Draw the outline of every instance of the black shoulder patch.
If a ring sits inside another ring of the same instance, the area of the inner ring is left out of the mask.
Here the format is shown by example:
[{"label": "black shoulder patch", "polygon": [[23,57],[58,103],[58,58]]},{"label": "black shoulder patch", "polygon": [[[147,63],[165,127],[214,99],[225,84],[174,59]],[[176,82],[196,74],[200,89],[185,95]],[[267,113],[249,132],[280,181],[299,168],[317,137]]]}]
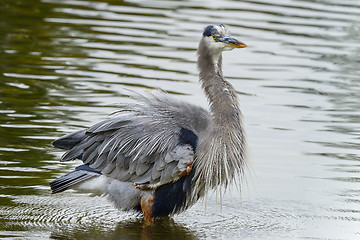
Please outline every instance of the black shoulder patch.
[{"label": "black shoulder patch", "polygon": [[219,34],[217,29],[212,25],[207,26],[204,30],[203,35],[204,37],[209,36],[211,36],[215,34]]},{"label": "black shoulder patch", "polygon": [[180,143],[184,144],[188,144],[192,146],[194,150],[195,152],[196,150],[198,138],[196,134],[192,131],[188,129],[182,128],[181,127],[180,134]]},{"label": "black shoulder patch", "polygon": [[155,197],[153,207],[153,217],[160,217],[167,216],[182,211],[191,206],[187,206],[187,200],[191,194],[192,188],[192,180],[194,176],[194,167],[188,176],[187,175],[174,182],[168,183],[163,185],[159,187],[155,190]]},{"label": "black shoulder patch", "polygon": [[[190,206],[186,206],[187,199],[190,195],[192,188],[192,180],[194,176],[195,168],[194,165],[190,173],[190,174],[182,177],[176,181],[162,185],[155,190],[155,196],[153,208],[153,216],[156,217],[167,216],[167,215],[179,212],[185,209]],[[192,146],[195,152],[196,152],[197,143],[198,139],[197,135],[192,131],[185,128],[181,128],[180,133],[180,144],[188,144]]]}]

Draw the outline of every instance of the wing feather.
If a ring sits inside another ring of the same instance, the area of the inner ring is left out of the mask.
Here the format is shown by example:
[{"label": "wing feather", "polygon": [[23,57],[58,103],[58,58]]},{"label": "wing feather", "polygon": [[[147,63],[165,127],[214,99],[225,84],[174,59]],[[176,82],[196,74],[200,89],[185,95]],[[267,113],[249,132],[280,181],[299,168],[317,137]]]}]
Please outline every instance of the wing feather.
[{"label": "wing feather", "polygon": [[[160,183],[161,184],[165,184],[169,182],[169,179],[173,179],[172,177],[172,173],[173,169],[177,166],[177,162],[171,162],[171,163],[166,165],[164,170],[161,172]],[[176,179],[175,177],[174,179]]]},{"label": "wing feather", "polygon": [[136,175],[140,176],[144,174],[148,169],[149,171],[150,166],[151,166],[150,164],[142,163],[140,162],[142,161],[137,161],[136,174]]},{"label": "wing feather", "polygon": [[106,166],[102,169],[102,173],[106,175],[110,175],[116,168],[116,161],[115,163],[114,158],[112,161],[108,162]]},{"label": "wing feather", "polygon": [[[206,110],[189,104],[176,101],[167,97],[152,95],[151,99],[144,98],[143,103],[129,104],[115,114],[116,116],[96,124],[87,129],[81,136],[85,137],[63,155],[62,161],[68,161],[78,158],[95,170],[101,171],[103,174],[121,181],[131,181],[137,183],[164,184],[178,179],[181,172],[186,171],[187,167],[193,162],[195,153],[194,147],[188,143],[182,142],[181,136],[181,129],[187,129],[198,135],[205,131],[210,121],[210,115]],[[66,146],[66,139],[61,140]]]},{"label": "wing feather", "polygon": [[89,164],[90,167],[97,170],[99,169],[103,170],[106,166],[108,163],[107,154],[105,153],[103,153],[97,157],[95,161],[94,160],[92,164]]}]

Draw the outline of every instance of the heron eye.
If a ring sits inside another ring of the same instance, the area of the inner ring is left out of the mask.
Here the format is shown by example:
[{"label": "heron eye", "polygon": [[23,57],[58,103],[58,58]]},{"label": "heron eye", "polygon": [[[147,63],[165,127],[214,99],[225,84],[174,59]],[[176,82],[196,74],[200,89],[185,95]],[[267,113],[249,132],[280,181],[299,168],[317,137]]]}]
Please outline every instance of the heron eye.
[{"label": "heron eye", "polygon": [[217,39],[217,36],[215,35],[212,36],[214,41],[215,40]]}]

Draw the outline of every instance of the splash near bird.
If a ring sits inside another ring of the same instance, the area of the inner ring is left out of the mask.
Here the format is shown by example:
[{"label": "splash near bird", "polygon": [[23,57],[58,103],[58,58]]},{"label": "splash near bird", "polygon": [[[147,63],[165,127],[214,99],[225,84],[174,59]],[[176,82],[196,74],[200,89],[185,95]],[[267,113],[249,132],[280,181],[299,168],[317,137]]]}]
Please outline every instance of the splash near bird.
[{"label": "splash near bird", "polygon": [[231,36],[227,27],[222,25],[208,25],[204,31],[197,50],[199,75],[200,82],[210,105],[210,111],[190,104],[173,99],[165,94],[149,94],[149,96],[139,96],[137,103],[124,105],[113,118],[98,123],[87,129],[66,135],[53,142],[54,147],[67,150],[61,159],[62,162],[78,159],[83,160],[83,165],[76,167],[75,170],[51,182],[52,193],[58,193],[70,188],[76,188],[108,195],[118,208],[124,210],[135,210],[143,213],[145,222],[151,223],[156,218],[182,212],[191,206],[210,190],[229,185],[242,175],[245,164],[245,135],[237,95],[231,84],[224,79],[222,69],[222,52],[247,46]]}]

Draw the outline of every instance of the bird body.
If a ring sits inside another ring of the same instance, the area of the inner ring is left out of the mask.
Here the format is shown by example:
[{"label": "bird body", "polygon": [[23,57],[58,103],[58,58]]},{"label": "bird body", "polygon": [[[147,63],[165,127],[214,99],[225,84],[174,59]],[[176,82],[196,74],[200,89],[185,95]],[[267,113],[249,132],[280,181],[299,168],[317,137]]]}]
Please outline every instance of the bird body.
[{"label": "bird body", "polygon": [[236,175],[241,175],[245,162],[245,138],[241,114],[235,90],[223,77],[221,66],[222,57],[220,52],[247,46],[230,36],[227,28],[223,25],[214,26],[210,25],[204,31],[198,50],[198,64],[200,81],[210,104],[210,112],[200,107],[171,98],[165,94],[149,94],[145,96],[139,95],[136,103],[123,105],[121,109],[115,113],[114,117],[98,123],[87,129],[72,133],[58,139],[53,142],[54,147],[69,150],[62,156],[61,161],[81,159],[84,163],[71,172],[53,181],[50,185],[54,194],[63,191],[70,187],[88,188],[95,185],[95,180],[102,183],[98,185],[100,192],[108,195],[119,209],[142,211],[145,221],[152,222],[155,218],[169,215],[183,211],[192,205],[208,191],[219,186],[226,186],[235,179]]}]

